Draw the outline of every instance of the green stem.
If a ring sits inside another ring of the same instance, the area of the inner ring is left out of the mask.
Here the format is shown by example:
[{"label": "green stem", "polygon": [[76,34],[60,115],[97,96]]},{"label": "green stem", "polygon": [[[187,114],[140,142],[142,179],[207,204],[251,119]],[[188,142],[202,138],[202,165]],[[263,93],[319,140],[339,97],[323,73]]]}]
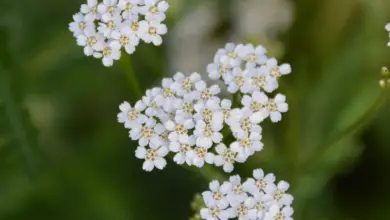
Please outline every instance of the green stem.
[{"label": "green stem", "polygon": [[34,155],[33,147],[27,133],[22,121],[23,116],[22,115],[22,110],[18,106],[16,101],[13,97],[11,90],[10,84],[10,80],[7,74],[4,70],[0,68],[0,94],[5,106],[7,116],[14,136],[21,146],[21,150],[25,158],[26,162],[26,168],[29,178],[32,179],[37,175],[38,167],[38,163],[35,153]]},{"label": "green stem", "polygon": [[332,152],[336,146],[337,147],[339,146],[335,145],[345,138],[353,134],[358,131],[360,127],[367,123],[375,114],[377,111],[383,104],[386,100],[387,96],[387,90],[383,89],[383,90],[379,96],[370,108],[357,120],[340,133],[336,135],[320,148],[319,147],[319,151],[306,162],[303,167],[305,169],[311,167],[316,167],[312,164],[320,163],[328,152]]},{"label": "green stem", "polygon": [[128,81],[133,92],[133,95],[138,98],[141,98],[143,94],[143,92],[139,84],[132,65],[131,58],[127,53],[122,53],[122,55],[120,61],[121,64],[126,74]]},{"label": "green stem", "polygon": [[241,103],[240,94],[241,93],[237,92],[233,94],[232,97],[232,108],[239,107]]}]

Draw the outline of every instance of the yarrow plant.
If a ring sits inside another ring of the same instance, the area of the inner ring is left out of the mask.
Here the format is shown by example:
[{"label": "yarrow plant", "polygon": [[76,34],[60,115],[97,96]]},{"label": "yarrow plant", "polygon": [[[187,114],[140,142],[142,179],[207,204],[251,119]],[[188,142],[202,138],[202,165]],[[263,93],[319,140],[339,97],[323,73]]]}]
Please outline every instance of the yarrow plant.
[{"label": "yarrow plant", "polygon": [[202,195],[206,208],[202,208],[200,211],[200,215],[202,219],[213,220],[221,220],[237,218],[243,220],[292,220],[293,210],[291,206],[293,201],[293,196],[287,193],[289,186],[288,182],[282,181],[275,183],[275,176],[272,174],[265,174],[262,169],[255,169],[253,172],[253,178],[249,178],[244,182],[241,181],[241,177],[239,175],[231,176],[228,181],[221,184],[219,181],[212,181],[209,185],[210,190],[202,193]]},{"label": "yarrow plant", "polygon": [[[241,103],[233,103],[230,99],[220,99],[221,88],[217,85],[207,86],[206,82],[202,80],[200,74],[196,73],[186,76],[182,73],[177,73],[171,78],[162,79],[162,86],[147,90],[145,96],[133,106],[126,102],[122,103],[119,107],[121,111],[118,115],[118,121],[130,130],[130,138],[138,142],[139,146],[136,151],[136,157],[145,160],[143,170],[163,169],[167,164],[164,157],[171,153],[175,162],[180,165],[185,164],[191,166],[202,167],[207,164],[223,167],[224,171],[229,173],[233,171],[235,163],[244,163],[249,157],[263,149],[261,123],[268,118],[273,122],[279,122],[282,118],[282,114],[288,110],[285,96],[280,93],[271,98],[265,93],[277,90],[278,84],[277,80],[280,76],[291,73],[291,67],[287,64],[278,65],[275,58],[267,58],[265,49],[259,45],[256,49],[253,45],[241,45],[227,44],[226,48],[218,51],[212,64],[208,65],[209,75],[212,79],[218,79],[221,75],[227,85],[231,92],[242,95]],[[222,73],[219,66],[224,65]],[[232,138],[231,144],[226,142]]]},{"label": "yarrow plant", "polygon": [[162,45],[162,35],[167,34],[167,29],[166,25],[162,23],[166,18],[165,13],[169,6],[166,1],[154,0],[104,0],[100,3],[96,0],[88,0],[86,4],[81,5],[80,11],[73,16],[74,21],[69,24],[69,29],[73,34],[76,39],[78,45],[83,47],[85,56],[93,56],[96,58],[102,58],[102,61],[105,66],[112,66],[114,60],[119,60],[121,56],[122,47],[127,54],[133,54],[141,40],[146,43],[152,43],[157,46]]}]

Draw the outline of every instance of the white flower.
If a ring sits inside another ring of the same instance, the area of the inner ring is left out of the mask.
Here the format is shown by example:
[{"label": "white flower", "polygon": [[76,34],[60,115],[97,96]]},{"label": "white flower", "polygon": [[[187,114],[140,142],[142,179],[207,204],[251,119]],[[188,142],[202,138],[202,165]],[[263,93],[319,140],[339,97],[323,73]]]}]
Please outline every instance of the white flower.
[{"label": "white flower", "polygon": [[163,78],[162,85],[163,87],[159,94],[156,95],[155,100],[159,106],[163,107],[163,109],[167,112],[171,112],[174,110],[174,106],[178,104],[176,103],[179,101],[176,97],[176,94],[174,90],[170,88],[173,82],[174,81],[170,78],[165,78],[164,80]]},{"label": "white flower", "polygon": [[151,149],[147,149],[144,147],[138,147],[135,153],[137,158],[141,159],[145,159],[145,161],[143,164],[143,170],[148,171],[152,171],[156,166],[156,168],[161,170],[165,167],[167,163],[165,159],[164,158],[168,153],[169,151],[167,147],[163,146],[160,147],[158,146],[151,145]]},{"label": "white flower", "polygon": [[232,79],[231,81],[227,83],[228,87],[228,91],[231,93],[235,93],[240,90],[240,92],[245,93],[247,93],[250,89],[251,88],[247,86],[248,84],[249,83],[245,83],[249,80],[246,76],[246,71],[242,71],[241,68],[237,67],[238,68],[234,68],[232,72]]},{"label": "white flower", "polygon": [[143,126],[136,126],[130,130],[129,135],[130,133],[130,138],[133,140],[139,140],[139,145],[142,147],[146,146],[150,143],[155,146],[160,146],[161,144],[161,140],[159,136],[161,134],[165,131],[164,127],[160,124],[157,124],[155,119],[151,118],[149,118]]},{"label": "white flower", "polygon": [[103,22],[99,23],[98,32],[102,34],[103,34],[104,37],[112,37],[111,34],[117,29],[121,26],[122,19],[119,14],[118,14],[111,16],[104,24]]},{"label": "white flower", "polygon": [[256,203],[254,208],[256,209],[257,213],[257,219],[263,219],[265,215],[265,213],[269,210],[270,206],[272,203],[269,202],[273,200],[271,200],[265,196],[264,192],[256,192],[258,193],[254,194],[254,198]]},{"label": "white flower", "polygon": [[269,69],[265,66],[261,66],[260,68],[256,68],[249,71],[247,75],[248,79],[246,82],[245,88],[250,88],[250,93],[253,93],[253,91],[259,91],[263,90],[268,93],[270,93],[277,89],[279,85],[277,79],[269,75]]},{"label": "white flower", "polygon": [[192,148],[195,144],[195,140],[194,136],[190,136],[187,144],[182,144],[178,142],[170,142],[169,147],[170,151],[176,153],[173,159],[177,164],[181,165],[185,163],[189,164],[187,165],[192,165],[192,159],[193,159],[189,153],[189,152],[193,150],[193,148]]},{"label": "white flower", "polygon": [[161,93],[162,89],[157,87],[155,87],[155,88],[147,90],[146,91],[146,95],[142,97],[142,101],[146,104],[147,108],[146,107],[145,113],[146,115],[151,117],[154,116],[159,117],[164,111],[161,107],[156,101],[155,98]]},{"label": "white flower", "polygon": [[201,80],[196,83],[195,84],[196,91],[195,94],[196,98],[201,101],[205,101],[204,102],[210,99],[217,100],[219,100],[219,98],[215,96],[217,95],[221,92],[220,87],[217,85],[212,85],[212,86],[208,88],[206,84],[203,80]]},{"label": "white flower", "polygon": [[178,142],[182,144],[187,144],[189,143],[189,139],[188,130],[194,128],[195,125],[193,120],[192,119],[188,119],[176,118],[174,121],[170,120],[166,123],[165,122],[165,127],[170,133],[168,137],[171,142]]},{"label": "white flower", "polygon": [[[194,133],[196,137],[196,145],[200,147],[203,147],[208,149],[212,147],[214,142],[215,143],[219,143],[221,142],[223,137],[221,133],[219,132],[222,128],[222,126],[223,118],[222,112],[215,112],[212,121],[218,121],[216,122],[207,123],[201,120],[197,121],[196,126]],[[214,116],[216,115],[221,115],[219,116]]]},{"label": "white flower", "polygon": [[[222,126],[223,122],[223,115],[214,115],[214,113],[218,112],[220,109],[219,99],[210,99],[205,102],[199,102],[194,105],[194,110],[195,108],[196,114],[194,115],[194,119],[198,121],[198,120],[202,120],[208,123],[211,123],[214,118],[214,116],[222,116],[222,118],[220,117],[215,119],[221,119],[219,120],[214,120],[215,123],[220,123],[220,126]],[[216,124],[212,126],[219,126]]]},{"label": "white flower", "polygon": [[237,216],[239,220],[249,220],[256,219],[257,215],[257,211],[254,207],[256,203],[254,199],[250,197],[248,198],[245,199],[245,200],[242,204],[238,204],[232,207],[232,209],[234,212],[234,216]]},{"label": "white flower", "polygon": [[211,206],[226,207],[230,204],[225,196],[232,190],[232,185],[228,182],[224,182],[221,186],[219,182],[215,180],[215,181],[210,182],[209,186],[210,190],[211,191],[206,191],[202,193],[203,199],[207,207]]},{"label": "white flower", "polygon": [[234,168],[234,166],[233,165],[236,159],[237,153],[233,152],[230,148],[227,148],[225,144],[222,143],[217,146],[216,147],[216,152],[219,154],[215,156],[214,160],[214,164],[219,167],[222,166],[223,166],[223,170],[228,173],[232,172]]},{"label": "white flower", "polygon": [[274,58],[272,58],[267,61],[266,66],[268,69],[270,76],[274,77],[275,78],[281,77],[282,75],[286,75],[291,73],[291,66],[288,64],[283,64],[279,66],[278,65],[278,61]]},{"label": "white flower", "polygon": [[194,96],[188,93],[191,93],[195,88],[195,83],[196,83],[201,80],[201,77],[199,73],[193,73],[188,77],[187,77],[182,73],[178,72],[180,73],[177,73],[173,76],[174,82],[171,87],[176,93],[177,95],[182,96],[185,98],[189,95]]},{"label": "white flower", "polygon": [[102,16],[102,21],[107,22],[112,19],[113,16],[120,16],[120,10],[117,6],[118,0],[103,0],[103,2],[98,5],[98,11]]},{"label": "white flower", "polygon": [[194,149],[188,152],[188,156],[190,157],[192,161],[191,164],[192,164],[200,168],[203,167],[205,162],[209,164],[213,164],[215,155],[211,153],[209,153],[207,148],[201,147],[195,147]]},{"label": "white flower", "polygon": [[97,7],[98,7],[98,3],[97,0],[87,0],[87,4],[82,4],[80,9],[81,13],[85,14],[86,18],[89,20],[93,21],[99,18],[99,15]]},{"label": "white flower", "polygon": [[231,67],[235,67],[240,66],[242,61],[238,55],[237,51],[244,45],[237,45],[237,46],[233,43],[227,43],[223,49],[219,49],[216,54],[217,60],[219,57],[220,61],[228,63]]},{"label": "white flower", "polygon": [[89,32],[93,31],[95,27],[94,23],[81,13],[76,13],[73,17],[74,21],[69,24],[69,29],[72,33],[73,32],[74,37],[78,37],[79,35],[83,35],[85,31]]},{"label": "white flower", "polygon": [[[388,32],[390,32],[390,23],[386,24],[385,28]],[[390,40],[387,45],[388,46],[390,47]],[[389,33],[389,37],[390,37],[390,33]]]},{"label": "white flower", "polygon": [[254,153],[262,150],[263,148],[263,143],[259,140],[261,140],[261,135],[257,133],[251,133],[251,135],[243,138],[239,139],[231,144],[230,147],[232,151],[238,153],[237,159],[241,162],[241,159],[245,161],[248,157],[253,155]]},{"label": "white flower", "polygon": [[248,197],[248,196],[244,191],[243,185],[241,183],[241,177],[238,175],[234,175],[236,176],[231,176],[229,179],[229,181],[232,186],[232,190],[227,194],[227,198],[229,202],[232,207],[236,206],[239,204],[243,203]]},{"label": "white flower", "polygon": [[124,28],[122,30],[118,31],[113,31],[111,35],[114,40],[115,38],[115,44],[119,44],[120,46],[124,48],[127,53],[130,54],[134,53],[135,50],[137,45],[139,44],[139,38],[134,34],[132,34],[125,30],[128,30]]},{"label": "white flower", "polygon": [[279,219],[288,220],[293,220],[291,216],[292,216],[293,212],[294,212],[292,208],[288,206],[282,208],[277,205],[273,205],[270,209],[270,211],[265,214],[264,220],[281,220]]},{"label": "white flower", "polygon": [[253,96],[244,95],[241,101],[242,105],[247,109],[254,113],[262,111],[263,105],[267,103],[268,99],[267,95],[262,92],[256,91],[251,95]]},{"label": "white flower", "polygon": [[142,11],[145,16],[146,20],[151,21],[155,21],[160,22],[164,20],[165,20],[166,16],[165,14],[169,7],[168,3],[166,1],[162,1],[158,2],[160,0],[145,0],[145,5],[142,10]]},{"label": "white flower", "polygon": [[288,110],[288,105],[286,102],[286,98],[285,96],[281,94],[277,94],[274,98],[275,99],[267,99],[269,98],[263,95],[262,95],[261,99],[257,100],[264,106],[260,112],[259,113],[255,113],[252,117],[252,121],[256,122],[260,122],[265,119],[265,118],[270,117],[272,122],[277,122],[281,121],[282,117],[281,113],[287,112]]},{"label": "white flower", "polygon": [[122,15],[124,19],[128,19],[135,15],[137,15],[141,12],[141,8],[140,6],[141,0],[119,0],[118,7],[119,9],[123,11],[122,14]]},{"label": "white flower", "polygon": [[235,109],[231,110],[230,116],[227,120],[227,124],[229,124],[234,136],[237,138],[242,139],[249,136],[253,133],[257,135],[261,135],[262,131],[262,128],[253,121],[253,116],[254,114],[248,109],[242,108],[244,109]]},{"label": "white flower", "polygon": [[202,219],[213,220],[226,220],[231,218],[230,214],[226,208],[227,207],[221,208],[220,208],[216,206],[211,206],[213,207],[203,208],[200,210],[200,214]]},{"label": "white flower", "polygon": [[95,52],[103,50],[104,46],[104,44],[103,37],[95,32],[96,31],[88,31],[84,32],[84,35],[77,36],[77,44],[84,47],[84,54],[87,56],[92,56]]},{"label": "white flower", "polygon": [[140,33],[140,38],[147,43],[152,43],[156,46],[157,46],[161,45],[163,40],[162,39],[161,35],[165,35],[167,32],[167,28],[165,24],[163,24],[153,21],[147,22],[149,21],[141,21],[140,23],[139,21],[139,26],[141,34]]},{"label": "white flower", "polygon": [[244,186],[251,194],[255,195],[257,192],[264,191],[265,189],[268,185],[272,185],[275,181],[275,177],[272,173],[265,175],[263,170],[261,169],[256,169],[253,171],[253,175],[254,179],[252,178],[248,178],[246,182],[245,181]]},{"label": "white flower", "polygon": [[100,52],[96,52],[92,55],[97,58],[103,58],[102,61],[103,65],[107,67],[112,66],[114,60],[119,60],[121,55],[120,46],[120,45],[114,42],[112,42],[104,45],[102,51]]},{"label": "white flower", "polygon": [[121,111],[117,116],[119,122],[124,124],[126,128],[133,128],[141,125],[145,123],[148,119],[145,115],[141,113],[141,112],[145,110],[146,106],[142,101],[138,101],[133,108],[128,102],[123,102],[119,107]]},{"label": "white flower", "polygon": [[215,63],[208,64],[207,68],[207,72],[210,79],[215,80],[222,78],[225,82],[226,83],[230,82],[232,79],[232,67],[229,65],[227,60],[223,60],[223,61],[218,60],[218,61],[213,62]]},{"label": "white flower", "polygon": [[247,68],[253,68],[257,66],[255,65],[260,65],[265,64],[267,60],[266,53],[267,52],[265,48],[261,46],[256,47],[256,49],[252,44],[248,44],[244,46],[243,46],[238,49],[238,54],[242,60],[244,60],[247,62],[246,65]]},{"label": "white flower", "polygon": [[292,204],[294,198],[289,194],[285,192],[289,189],[289,185],[288,183],[284,181],[280,181],[277,185],[273,184],[269,184],[265,187],[265,191],[267,195],[267,196],[271,196],[274,200],[279,206],[285,205],[288,206]]}]

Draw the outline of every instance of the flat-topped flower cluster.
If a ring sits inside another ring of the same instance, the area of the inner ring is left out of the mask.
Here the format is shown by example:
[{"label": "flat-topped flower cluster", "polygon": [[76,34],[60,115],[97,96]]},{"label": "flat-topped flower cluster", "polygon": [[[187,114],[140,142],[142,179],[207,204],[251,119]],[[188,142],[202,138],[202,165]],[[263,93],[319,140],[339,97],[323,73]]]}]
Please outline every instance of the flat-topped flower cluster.
[{"label": "flat-topped flower cluster", "polygon": [[[146,91],[146,95],[132,107],[127,101],[120,105],[121,111],[118,115],[118,121],[130,130],[130,139],[138,140],[139,146],[136,151],[136,157],[145,160],[143,170],[150,171],[155,168],[162,169],[166,166],[165,158],[171,151],[174,155],[173,159],[178,164],[186,164],[192,166],[202,167],[205,163],[223,166],[224,172],[233,172],[235,162],[243,163],[256,152],[263,150],[262,137],[262,130],[260,123],[269,117],[274,122],[280,121],[282,117],[280,113],[288,111],[285,95],[279,94],[270,99],[263,91],[263,87],[251,90],[242,97],[241,103],[237,103],[240,107],[233,108],[231,100],[218,98],[221,88],[217,85],[207,86],[198,73],[194,73],[188,76],[178,72],[173,78],[162,79],[162,87],[157,87]],[[282,67],[278,67],[271,59],[267,61],[271,66],[264,73],[264,79],[271,78],[274,86],[278,81],[271,75],[280,76],[274,71],[281,71]],[[256,77],[257,72],[256,65],[246,68],[246,72],[256,71],[252,74],[242,75],[244,81],[251,81],[252,77]],[[235,140],[227,146],[223,140],[229,136]],[[229,74],[225,72],[222,76]],[[265,65],[259,68],[266,68]],[[261,75],[259,80],[263,79]]]},{"label": "flat-topped flower cluster", "polygon": [[282,181],[276,184],[274,174],[269,174],[265,175],[263,169],[257,169],[253,171],[253,178],[249,178],[244,182],[242,184],[240,175],[231,176],[229,180],[221,184],[217,181],[210,182],[209,186],[210,190],[202,193],[203,199],[206,206],[207,207],[200,210],[201,219],[214,220],[222,219],[223,220],[236,218],[244,220],[292,220],[293,209],[291,207],[294,197],[287,193],[289,186],[288,182]]},{"label": "flat-topped flower cluster", "polygon": [[145,43],[152,43],[157,46],[162,44],[162,35],[167,34],[167,28],[165,24],[162,24],[166,17],[165,13],[169,7],[167,1],[153,0],[104,0],[100,3],[96,0],[88,0],[87,4],[81,5],[80,12],[73,16],[74,21],[68,25],[76,40],[78,45],[84,47],[84,54],[87,56],[93,56],[96,58],[102,58],[102,61],[105,66],[112,66],[114,60],[119,60],[121,55],[121,49],[124,48],[125,53],[132,54],[142,39]]}]

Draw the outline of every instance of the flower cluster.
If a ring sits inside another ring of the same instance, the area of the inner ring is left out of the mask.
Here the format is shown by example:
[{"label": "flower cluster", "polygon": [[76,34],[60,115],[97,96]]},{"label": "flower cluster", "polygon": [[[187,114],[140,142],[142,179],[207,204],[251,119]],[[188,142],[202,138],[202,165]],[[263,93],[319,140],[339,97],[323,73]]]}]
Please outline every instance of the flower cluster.
[{"label": "flower cluster", "polygon": [[[183,73],[178,73],[172,78],[163,79],[161,87],[154,88],[146,91],[146,95],[132,107],[127,101],[120,105],[121,111],[118,115],[118,121],[130,130],[130,139],[139,141],[139,146],[136,152],[136,158],[145,159],[143,169],[151,172],[154,168],[163,169],[166,165],[165,157],[170,152],[175,153],[173,160],[178,164],[201,167],[206,163],[221,167],[226,172],[233,172],[235,162],[243,163],[256,152],[263,150],[262,137],[262,130],[260,123],[269,118],[274,122],[281,121],[282,113],[288,110],[285,95],[279,94],[270,99],[262,90],[255,90],[242,96],[241,103],[234,103],[240,107],[233,108],[231,100],[218,98],[220,91],[218,84],[208,87],[199,74],[194,73],[187,77]],[[227,144],[223,134],[234,139],[231,143]],[[242,76],[245,82],[247,76]],[[235,63],[232,59],[229,63]],[[275,71],[276,67],[269,71]],[[276,78],[273,84],[277,83]],[[222,56],[222,52],[217,53]]]},{"label": "flower cluster", "polygon": [[162,44],[162,35],[167,34],[167,29],[166,25],[161,23],[165,20],[165,13],[169,7],[167,2],[158,0],[103,0],[102,4],[95,0],[88,0],[87,4],[81,5],[80,12],[73,16],[74,21],[69,24],[69,29],[73,34],[77,41],[78,45],[84,47],[84,54],[87,56],[93,56],[96,58],[102,58],[102,61],[105,66],[112,66],[114,60],[120,60],[122,47],[128,55],[133,53],[141,40],[147,43],[152,43],[157,46]]},{"label": "flower cluster", "polygon": [[[390,39],[390,23],[388,23],[385,27],[386,31],[388,31],[389,33],[389,37]],[[387,44],[387,46],[389,46],[390,48],[390,40]]]},{"label": "flower cluster", "polygon": [[276,184],[274,174],[269,174],[265,175],[262,169],[257,169],[253,171],[253,178],[248,178],[243,184],[239,175],[231,176],[229,180],[221,184],[217,181],[213,181],[209,184],[210,190],[202,193],[203,199],[207,208],[200,209],[200,214],[203,219],[223,220],[236,218],[244,220],[292,220],[293,210],[291,206],[293,201],[293,196],[287,193],[289,186],[288,182],[282,181]]},{"label": "flower cluster", "polygon": [[281,64],[280,66],[275,58],[268,58],[266,55],[266,49],[261,46],[254,47],[252,44],[243,45],[243,44],[236,45],[232,43],[228,43],[224,48],[218,50],[214,57],[214,62],[207,66],[207,71],[210,78],[215,80],[221,78],[227,86],[230,93],[240,92],[244,94],[251,94],[256,91],[262,91],[267,93],[271,93],[278,88],[278,78],[284,75],[291,73],[291,66],[288,64]]}]

